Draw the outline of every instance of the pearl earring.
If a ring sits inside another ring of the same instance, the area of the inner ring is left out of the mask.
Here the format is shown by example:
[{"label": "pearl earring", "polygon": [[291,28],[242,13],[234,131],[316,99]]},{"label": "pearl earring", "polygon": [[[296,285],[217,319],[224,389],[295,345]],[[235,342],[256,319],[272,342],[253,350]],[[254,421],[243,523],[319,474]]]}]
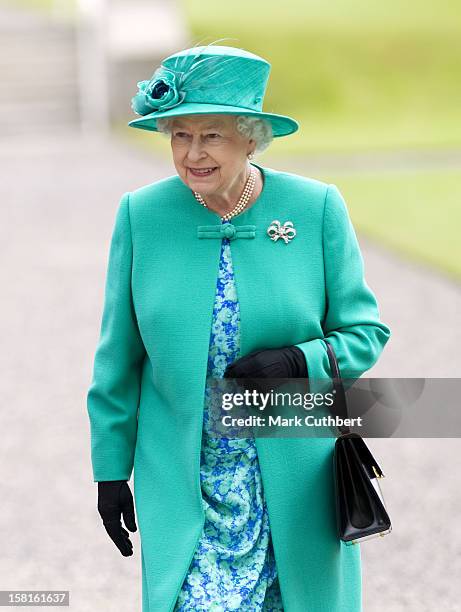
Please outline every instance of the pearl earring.
[{"label": "pearl earring", "polygon": [[247,159],[252,159],[254,157],[254,153],[249,153],[247,157],[249,158]]}]

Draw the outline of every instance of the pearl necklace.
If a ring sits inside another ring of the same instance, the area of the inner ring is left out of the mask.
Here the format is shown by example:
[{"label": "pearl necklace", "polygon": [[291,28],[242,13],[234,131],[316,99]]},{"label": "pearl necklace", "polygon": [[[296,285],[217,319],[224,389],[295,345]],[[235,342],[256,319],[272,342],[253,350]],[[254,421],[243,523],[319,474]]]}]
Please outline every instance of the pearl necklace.
[{"label": "pearl necklace", "polygon": [[[253,167],[251,167],[249,176],[246,182],[244,189],[240,198],[236,206],[228,213],[221,217],[222,220],[229,220],[233,217],[241,212],[247,205],[253,193],[255,185],[256,179],[256,173]],[[207,205],[201,195],[197,192],[193,192],[195,197],[204,207],[208,208]]]}]

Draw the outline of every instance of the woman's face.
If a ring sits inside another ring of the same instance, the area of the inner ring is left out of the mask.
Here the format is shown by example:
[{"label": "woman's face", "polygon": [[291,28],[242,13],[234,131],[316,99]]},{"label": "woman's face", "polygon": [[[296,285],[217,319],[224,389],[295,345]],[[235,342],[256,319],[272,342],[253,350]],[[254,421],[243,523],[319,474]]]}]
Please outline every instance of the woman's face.
[{"label": "woman's face", "polygon": [[[171,127],[171,144],[174,164],[179,176],[188,187],[202,195],[223,195],[241,187],[241,183],[245,181],[247,170],[247,155],[255,149],[255,141],[247,138],[240,134],[236,129],[235,116],[229,115],[188,115],[172,119]],[[206,174],[199,174],[195,171],[202,169],[214,169]]]}]

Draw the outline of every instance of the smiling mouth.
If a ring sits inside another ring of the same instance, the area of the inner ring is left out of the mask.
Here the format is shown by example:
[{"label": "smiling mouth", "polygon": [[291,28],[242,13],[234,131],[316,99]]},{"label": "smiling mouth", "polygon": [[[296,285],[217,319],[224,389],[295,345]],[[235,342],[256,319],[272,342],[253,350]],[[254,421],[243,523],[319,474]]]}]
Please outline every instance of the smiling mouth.
[{"label": "smiling mouth", "polygon": [[206,177],[210,176],[214,173],[217,168],[217,167],[206,168],[202,169],[196,169],[189,167],[188,169],[191,174],[195,177]]}]

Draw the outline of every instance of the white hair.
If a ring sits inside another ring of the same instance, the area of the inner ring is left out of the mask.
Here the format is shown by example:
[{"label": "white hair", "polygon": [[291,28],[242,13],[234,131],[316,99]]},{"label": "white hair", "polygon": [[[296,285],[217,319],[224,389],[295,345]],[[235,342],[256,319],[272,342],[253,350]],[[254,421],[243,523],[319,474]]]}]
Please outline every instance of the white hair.
[{"label": "white hair", "polygon": [[[254,153],[258,154],[264,151],[273,140],[273,134],[270,122],[264,119],[257,117],[242,115],[235,115],[236,128],[241,135],[250,139],[254,139],[256,143]],[[173,118],[164,117],[157,120],[157,130],[162,134],[171,135],[171,130]]]}]

